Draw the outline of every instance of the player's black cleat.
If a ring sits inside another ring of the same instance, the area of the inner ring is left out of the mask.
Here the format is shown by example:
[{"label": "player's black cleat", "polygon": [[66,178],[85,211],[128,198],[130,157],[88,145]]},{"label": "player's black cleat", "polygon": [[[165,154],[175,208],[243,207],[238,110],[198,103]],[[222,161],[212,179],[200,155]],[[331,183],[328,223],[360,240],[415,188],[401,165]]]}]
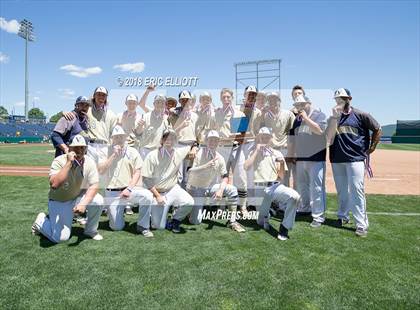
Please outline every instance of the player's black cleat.
[{"label": "player's black cleat", "polygon": [[337,227],[343,227],[343,226],[348,224],[349,222],[349,220],[345,219],[338,219],[337,222]]},{"label": "player's black cleat", "polygon": [[180,221],[176,220],[177,219],[172,219],[171,226],[172,226],[171,229],[173,233],[179,233],[181,232],[180,225]]}]

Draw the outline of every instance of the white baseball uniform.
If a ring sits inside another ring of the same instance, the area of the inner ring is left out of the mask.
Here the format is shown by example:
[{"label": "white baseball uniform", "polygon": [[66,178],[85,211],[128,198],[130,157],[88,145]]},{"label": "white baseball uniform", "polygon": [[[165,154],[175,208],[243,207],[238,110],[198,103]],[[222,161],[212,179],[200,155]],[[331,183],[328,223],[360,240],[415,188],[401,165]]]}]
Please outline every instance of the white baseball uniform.
[{"label": "white baseball uniform", "polygon": [[[105,196],[105,200],[108,207],[109,225],[112,230],[121,230],[125,227],[124,214],[124,209],[129,203],[134,204],[139,204],[139,216],[137,225],[143,228],[148,225],[150,218],[150,210],[153,200],[153,196],[151,192],[141,187],[135,187],[131,189],[131,196],[127,199],[119,197],[122,191],[127,188],[135,172],[141,169],[143,162],[137,150],[129,146],[124,146],[121,157],[115,159],[109,168],[105,173],[107,177]],[[110,147],[108,154],[111,155],[113,151]]]},{"label": "white baseball uniform", "polygon": [[[324,134],[319,135],[314,133],[302,118],[298,116],[294,122],[290,138],[294,140],[296,156],[296,184],[297,190],[301,196],[301,206],[298,210],[307,211],[311,212],[314,221],[321,223],[325,222],[326,198],[325,186],[326,154],[326,139]],[[319,110],[312,109],[308,115],[313,122],[317,123],[322,131],[325,131],[326,125],[326,115]]]},{"label": "white baseball uniform", "polygon": [[[95,163],[89,157],[85,157],[83,166],[79,166],[74,162],[68,173],[66,180],[56,189],[50,188],[49,195],[48,208],[49,216],[35,223],[40,233],[55,243],[63,242],[69,239],[71,235],[71,229],[73,217],[73,208],[84,198],[85,190],[88,187],[99,182],[98,174]],[[101,213],[103,198],[97,193],[87,207],[87,222],[84,229],[85,234],[94,235],[97,233],[98,224]],[[67,161],[67,154],[63,154],[55,158],[51,165],[49,176],[57,174],[63,168]]]},{"label": "white baseball uniform", "polygon": [[[274,113],[270,110],[266,111],[263,116],[263,126],[271,129],[273,134],[272,145],[273,148],[281,152],[285,158],[287,154],[288,138],[289,132],[292,128],[295,117],[291,111],[287,110],[280,109],[278,113]],[[290,186],[290,181],[291,172],[289,169],[285,174],[285,175],[282,181],[283,185]]]},{"label": "white baseball uniform", "polygon": [[86,154],[97,162],[102,158],[107,157],[107,148],[110,143],[110,139],[111,135],[113,129],[117,123],[118,119],[116,115],[107,107],[103,110],[97,110],[94,104],[89,109],[87,114],[88,120],[88,127],[87,134],[89,138],[88,153]]},{"label": "white baseball uniform", "polygon": [[[165,205],[158,205],[155,198],[151,209],[152,223],[152,227],[158,229],[164,229],[166,226],[168,211],[172,205],[175,209],[173,219],[181,221],[190,213],[194,204],[194,198],[178,185],[178,175],[179,169],[183,161],[190,149],[189,147],[175,148],[168,150],[162,147],[152,151],[147,155],[143,165],[142,173],[144,185],[150,189],[153,187],[165,198]],[[147,229],[150,226],[142,226]]]},{"label": "white baseball uniform", "polygon": [[[233,178],[233,185],[237,188],[239,199],[239,205],[242,207],[246,207],[247,203],[247,175],[243,167],[246,156],[243,146],[231,143],[221,144],[218,150],[225,160],[228,174],[232,168]],[[215,110],[216,130],[218,131],[221,138],[228,138],[232,134],[231,129],[231,124],[230,122],[232,118],[245,117],[244,113],[240,111],[235,105],[230,105],[225,108],[222,107]]]},{"label": "white baseball uniform", "polygon": [[159,113],[154,110],[149,112],[144,115],[143,119],[145,123],[143,132],[138,137],[138,142],[139,152],[143,160],[144,160],[149,152],[160,147],[161,139],[164,131],[171,127],[168,120],[168,116],[163,113]]},{"label": "white baseball uniform", "polygon": [[[193,210],[190,217],[190,222],[193,224],[200,224],[202,220],[201,213],[205,204],[210,201],[213,204],[228,206],[229,210],[235,212],[237,207],[238,199],[237,188],[227,183],[223,191],[223,199],[219,201],[210,198],[221,188],[220,179],[228,176],[224,159],[217,151],[208,149],[207,147],[202,147],[198,152],[194,160],[193,166],[189,171],[189,176],[187,186],[188,192],[194,197],[195,203]],[[199,168],[216,158],[217,159],[214,166],[201,169]],[[236,221],[236,217],[231,217],[230,222],[232,223]]]},{"label": "white baseball uniform", "polygon": [[[297,208],[300,197],[298,193],[294,190],[277,181],[277,168],[279,164],[283,164],[286,172],[287,168],[283,155],[278,151],[269,146],[261,148],[254,162],[254,183],[256,192],[256,196],[263,188],[263,202],[258,210],[259,212],[257,223],[262,226],[268,222],[270,216],[269,212],[272,202],[282,204],[286,204],[285,214],[283,220],[282,225],[289,230],[293,228]],[[255,147],[250,153],[250,157],[256,151]]]}]

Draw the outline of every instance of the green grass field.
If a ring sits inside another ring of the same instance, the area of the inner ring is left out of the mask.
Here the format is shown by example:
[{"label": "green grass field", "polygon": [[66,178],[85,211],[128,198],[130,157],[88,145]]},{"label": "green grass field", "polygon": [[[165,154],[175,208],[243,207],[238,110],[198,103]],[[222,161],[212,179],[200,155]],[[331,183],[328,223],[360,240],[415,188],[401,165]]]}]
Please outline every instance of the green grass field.
[{"label": "green grass field", "polygon": [[50,166],[53,159],[55,150],[51,144],[47,144],[41,145],[40,144],[32,145],[28,144],[24,145],[15,145],[5,144],[0,146],[0,165],[6,165],[29,166]]},{"label": "green grass field", "polygon": [[379,149],[390,150],[397,150],[416,151],[420,151],[420,144],[384,144],[380,143],[382,144],[378,144],[377,148]]},{"label": "green grass field", "polygon": [[[52,144],[38,145],[0,145],[0,165],[8,165],[31,166],[50,166],[52,160],[54,156]],[[379,144],[377,149],[398,150],[420,151],[420,144]]]},{"label": "green grass field", "polygon": [[[119,232],[110,232],[105,216],[101,218],[100,231],[105,239],[99,242],[83,238],[81,228],[75,225],[72,238],[66,243],[54,245],[47,240],[30,234],[30,227],[37,213],[47,210],[48,178],[34,177],[1,177],[0,241],[0,309],[25,309],[116,308],[120,309],[149,308],[199,309],[204,308],[231,309],[272,309],[276,308],[297,309],[397,309],[420,308],[420,263],[420,216],[370,215],[370,232],[366,239],[356,238],[351,226],[341,229],[334,227],[335,214],[329,213],[326,225],[317,230],[310,229],[308,217],[299,217],[289,241],[281,242],[275,238],[276,234],[257,229],[253,223],[244,223],[249,231],[243,234],[236,233],[224,227],[222,222],[208,222],[199,226],[183,225],[185,233],[177,235],[167,231],[157,231],[152,241],[135,234],[136,215],[126,217],[126,230]],[[419,196],[393,196],[371,195],[368,199],[368,211],[375,212],[420,213]],[[335,195],[328,195],[328,211],[336,210]],[[278,230],[279,219],[272,219],[271,224]]]}]

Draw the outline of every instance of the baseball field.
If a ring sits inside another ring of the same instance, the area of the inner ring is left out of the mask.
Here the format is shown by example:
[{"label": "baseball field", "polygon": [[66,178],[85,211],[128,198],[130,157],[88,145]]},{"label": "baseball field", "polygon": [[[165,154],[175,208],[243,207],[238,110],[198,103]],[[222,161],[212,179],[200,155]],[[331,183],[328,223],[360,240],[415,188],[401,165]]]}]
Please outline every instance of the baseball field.
[{"label": "baseball field", "polygon": [[29,229],[38,212],[47,211],[48,167],[54,155],[50,145],[0,145],[0,151],[0,298],[0,309],[24,309],[117,308],[121,309],[146,308],[171,308],[198,309],[202,308],[233,309],[245,308],[258,309],[354,309],[418,309],[420,304],[420,149],[418,145],[381,145],[372,158],[375,178],[366,181],[367,201],[370,228],[368,238],[360,239],[354,235],[353,224],[338,229],[335,224],[336,197],[328,163],[328,211],[326,224],[319,229],[309,228],[310,216],[298,216],[289,241],[279,242],[275,237],[281,218],[271,218],[272,229],[269,234],[250,221],[241,222],[247,229],[246,233],[238,234],[225,227],[223,222],[205,221],[200,227],[183,223],[184,231],[178,235],[165,231],[156,231],[153,240],[143,238],[135,233],[137,215],[127,216],[125,231],[111,233],[106,217],[100,219],[100,231],[105,240],[98,242],[84,238],[81,226],[75,224],[72,238],[66,243],[55,245],[46,239],[32,236]]}]

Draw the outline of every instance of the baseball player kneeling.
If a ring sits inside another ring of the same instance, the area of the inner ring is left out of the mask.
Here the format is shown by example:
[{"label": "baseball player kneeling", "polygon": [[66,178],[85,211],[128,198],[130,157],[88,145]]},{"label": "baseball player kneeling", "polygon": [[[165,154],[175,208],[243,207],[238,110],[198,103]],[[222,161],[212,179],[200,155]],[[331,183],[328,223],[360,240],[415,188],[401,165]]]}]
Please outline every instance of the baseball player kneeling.
[{"label": "baseball player kneeling", "polygon": [[[203,205],[206,201],[209,198],[218,204],[227,205],[230,212],[229,224],[232,229],[238,232],[244,232],[245,230],[236,220],[236,212],[238,200],[238,193],[236,188],[232,185],[228,184],[228,175],[224,159],[221,154],[216,151],[219,143],[220,138],[218,132],[212,129],[208,133],[205,141],[206,147],[200,149],[195,157],[193,165],[189,170],[189,176],[187,186],[187,190],[195,198],[195,205],[190,217],[190,222],[194,224],[200,224],[203,216]],[[220,176],[222,180],[220,184],[216,182]]]},{"label": "baseball player kneeling", "polygon": [[[152,192],[155,199],[151,210],[152,220],[152,227],[158,229],[163,229],[167,228],[176,233],[180,233],[180,224],[183,219],[191,213],[194,204],[194,200],[178,183],[178,172],[184,159],[190,151],[190,146],[175,148],[177,138],[175,130],[170,129],[163,132],[160,148],[152,151],[146,156],[144,163],[142,172],[144,185]],[[167,214],[171,206],[175,208],[171,223],[167,223]],[[149,229],[149,226],[144,227]]]},{"label": "baseball player kneeling", "polygon": [[284,175],[287,168],[283,155],[278,151],[271,147],[272,133],[267,127],[262,127],[259,131],[254,147],[250,152],[249,158],[245,161],[244,168],[247,170],[253,167],[254,171],[254,184],[256,189],[264,187],[264,197],[259,212],[257,223],[265,228],[267,231],[270,227],[268,222],[269,218],[269,212],[272,202],[286,204],[286,207],[283,220],[280,226],[278,240],[288,240],[288,231],[292,229],[295,221],[296,212],[300,199],[300,195],[294,190],[280,183]]},{"label": "baseball player kneeling", "polygon": [[87,145],[84,138],[80,135],[76,135],[73,139],[69,146],[69,152],[55,158],[51,166],[49,176],[50,188],[48,206],[48,216],[44,213],[39,213],[32,227],[32,234],[42,234],[50,240],[55,243],[66,241],[70,238],[72,221],[75,213],[83,213],[87,210],[87,222],[84,229],[84,234],[96,240],[102,240],[103,238],[97,231],[99,219],[101,214],[103,199],[101,195],[97,194],[99,178],[97,170],[94,161],[85,155],[87,149]]},{"label": "baseball player kneeling", "polygon": [[114,127],[111,137],[112,144],[109,148],[107,158],[98,164],[98,169],[99,173],[107,176],[105,196],[108,207],[109,225],[112,230],[121,230],[125,227],[124,214],[124,210],[128,203],[139,204],[139,216],[137,224],[137,231],[146,237],[153,237],[153,233],[148,229],[150,218],[150,210],[153,200],[153,196],[151,192],[143,188],[135,187],[141,176],[141,170],[143,162],[137,150],[125,144],[127,136],[122,127],[118,125]]}]

